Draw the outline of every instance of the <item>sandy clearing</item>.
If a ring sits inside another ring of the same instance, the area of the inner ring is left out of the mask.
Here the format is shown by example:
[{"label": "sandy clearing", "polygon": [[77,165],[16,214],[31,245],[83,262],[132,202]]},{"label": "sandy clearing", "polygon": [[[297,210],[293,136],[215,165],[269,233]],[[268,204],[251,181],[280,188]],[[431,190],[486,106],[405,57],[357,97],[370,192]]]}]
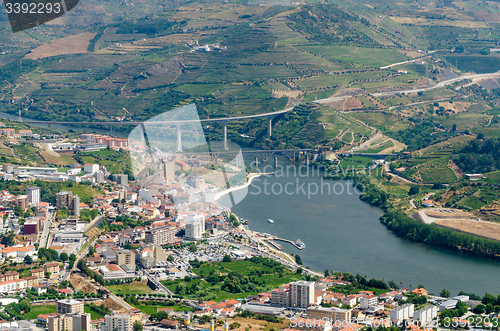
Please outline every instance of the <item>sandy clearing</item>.
[{"label": "sandy clearing", "polygon": [[88,53],[87,49],[89,42],[97,33],[86,32],[75,35],[63,38],[56,39],[48,42],[38,47],[27,54],[24,58],[29,59],[38,59],[48,57],[61,55],[71,53],[71,54],[84,53]]}]

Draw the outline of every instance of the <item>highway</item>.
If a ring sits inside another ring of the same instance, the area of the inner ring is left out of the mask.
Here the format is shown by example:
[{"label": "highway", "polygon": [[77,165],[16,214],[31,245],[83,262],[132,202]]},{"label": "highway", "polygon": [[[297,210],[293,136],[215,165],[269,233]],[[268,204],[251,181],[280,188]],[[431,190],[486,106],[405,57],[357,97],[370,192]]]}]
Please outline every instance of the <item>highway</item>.
[{"label": "highway", "polygon": [[[468,79],[477,82],[483,80],[495,78],[500,78],[500,72],[494,72],[496,73],[478,74],[473,74],[456,77],[451,79],[440,82],[430,87],[416,89],[397,91],[382,92],[372,93],[371,95],[375,97],[385,97],[394,95],[399,94],[409,94],[429,91],[435,89],[444,87],[448,85]],[[343,96],[333,97],[317,100],[313,102],[321,104],[331,102],[344,100],[351,97],[349,94],[348,96]]]}]

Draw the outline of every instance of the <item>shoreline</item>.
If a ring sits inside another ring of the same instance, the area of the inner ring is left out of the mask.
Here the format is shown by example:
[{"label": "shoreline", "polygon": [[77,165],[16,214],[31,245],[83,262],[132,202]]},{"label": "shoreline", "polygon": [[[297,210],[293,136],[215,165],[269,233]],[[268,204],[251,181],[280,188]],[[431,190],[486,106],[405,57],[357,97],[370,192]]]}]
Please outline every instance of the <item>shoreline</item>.
[{"label": "shoreline", "polygon": [[246,183],[242,185],[230,188],[220,192],[216,193],[214,198],[216,202],[219,199],[223,196],[230,193],[247,187],[250,186],[253,179],[262,176],[272,175],[275,173],[252,173],[254,174],[250,174],[248,179]]}]

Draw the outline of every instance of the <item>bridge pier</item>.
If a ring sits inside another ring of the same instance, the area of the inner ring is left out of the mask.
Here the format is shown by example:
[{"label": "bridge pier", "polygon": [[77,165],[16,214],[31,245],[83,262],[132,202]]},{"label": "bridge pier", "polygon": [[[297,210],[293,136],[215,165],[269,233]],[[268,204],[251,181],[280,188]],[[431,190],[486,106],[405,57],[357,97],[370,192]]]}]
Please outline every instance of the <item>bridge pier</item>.
[{"label": "bridge pier", "polygon": [[305,154],[306,167],[309,167],[309,158],[307,154]]},{"label": "bridge pier", "polygon": [[268,136],[271,137],[272,133],[272,120],[273,118],[271,117],[269,118],[268,119]]},{"label": "bridge pier", "polygon": [[227,122],[223,122],[223,140],[224,150],[228,150],[227,137]]},{"label": "bridge pier", "polygon": [[255,166],[258,167],[258,159],[259,158],[255,157]]},{"label": "bridge pier", "polygon": [[181,126],[179,123],[176,128],[177,128],[177,152],[182,152],[181,134]]},{"label": "bridge pier", "polygon": [[114,126],[110,125],[110,136],[114,135],[113,134],[113,127]]},{"label": "bridge pier", "polygon": [[278,166],[278,158],[276,155],[274,158],[274,165],[276,169]]}]

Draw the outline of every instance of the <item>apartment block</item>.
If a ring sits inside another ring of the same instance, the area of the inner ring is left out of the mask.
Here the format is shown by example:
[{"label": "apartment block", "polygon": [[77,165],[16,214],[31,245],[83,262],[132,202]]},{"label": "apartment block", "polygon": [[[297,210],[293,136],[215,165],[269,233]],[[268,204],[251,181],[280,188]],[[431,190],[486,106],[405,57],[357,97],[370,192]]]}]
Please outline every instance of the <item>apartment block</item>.
[{"label": "apartment block", "polygon": [[423,326],[427,324],[437,317],[438,307],[433,305],[429,305],[425,307],[418,310],[414,312],[413,316],[413,320],[416,321],[418,320]]},{"label": "apartment block", "polygon": [[59,314],[56,316],[49,316],[47,320],[48,330],[51,331],[82,331],[80,330],[88,331],[92,330],[91,326],[91,322],[90,313],[78,313],[74,314]]},{"label": "apartment block", "polygon": [[117,252],[117,263],[119,266],[123,265],[127,265],[133,268],[135,268],[135,253],[129,250],[123,250]]},{"label": "apartment block", "polygon": [[83,302],[71,299],[65,299],[57,301],[57,313],[60,314],[67,314],[84,313],[84,304]]},{"label": "apartment block", "polygon": [[165,226],[159,227],[151,229],[145,231],[145,243],[148,244],[163,245],[168,244],[172,244],[175,242],[175,238],[176,228],[173,226],[167,225]]},{"label": "apartment block", "polygon": [[392,321],[397,320],[401,320],[408,319],[414,315],[414,304],[408,304],[410,303],[394,308],[390,313],[390,318]]},{"label": "apartment block", "polygon": [[314,283],[306,281],[298,281],[296,282],[290,283],[290,307],[301,308],[308,308],[308,306],[313,304],[315,299],[314,294]]},{"label": "apartment block", "polygon": [[309,307],[307,310],[307,318],[317,320],[322,320],[329,319],[327,320],[334,323],[337,321],[341,321],[350,322],[351,318],[351,309],[342,309],[335,307],[326,308],[326,307],[317,306],[315,307]]},{"label": "apartment block", "polygon": [[290,291],[289,287],[286,287],[282,286],[281,288],[275,289],[271,291],[271,304],[274,305],[286,307],[290,306]]}]

